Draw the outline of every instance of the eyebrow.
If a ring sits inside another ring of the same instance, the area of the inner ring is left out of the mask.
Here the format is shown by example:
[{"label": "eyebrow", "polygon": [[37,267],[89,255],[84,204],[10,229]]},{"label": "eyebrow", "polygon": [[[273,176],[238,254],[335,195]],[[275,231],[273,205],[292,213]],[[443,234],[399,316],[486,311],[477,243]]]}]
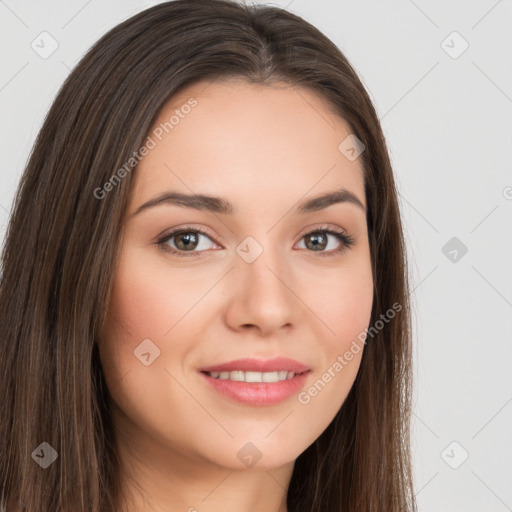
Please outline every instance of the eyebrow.
[{"label": "eyebrow", "polygon": [[[168,204],[221,214],[235,214],[235,209],[229,201],[221,197],[211,196],[200,194],[186,194],[175,192],[166,192],[140,205],[132,216],[139,214],[140,212],[156,206]],[[295,213],[302,214],[321,210],[338,203],[348,203],[356,205],[366,213],[366,208],[358,197],[353,193],[348,190],[341,188],[341,189],[319,195],[301,202],[295,209]]]}]

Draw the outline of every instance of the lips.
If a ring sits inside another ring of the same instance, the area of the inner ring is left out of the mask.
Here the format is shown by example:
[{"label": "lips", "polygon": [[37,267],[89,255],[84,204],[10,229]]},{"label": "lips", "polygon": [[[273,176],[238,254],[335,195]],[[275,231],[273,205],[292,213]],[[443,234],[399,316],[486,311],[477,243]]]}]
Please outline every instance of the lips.
[{"label": "lips", "polygon": [[212,377],[209,373],[203,372],[199,372],[200,378],[214,390],[229,400],[240,404],[252,406],[269,406],[276,405],[289,399],[303,389],[310,374],[310,370],[303,373],[295,375],[292,372],[293,377],[288,379],[271,382],[251,382],[239,381],[228,379],[223,380]]},{"label": "lips", "polygon": [[[288,399],[294,394],[299,392],[303,387],[311,372],[308,366],[293,359],[282,357],[277,357],[272,359],[264,360],[251,358],[235,360],[217,365],[201,368],[200,373],[203,380],[215,390],[229,399],[242,404],[254,406],[268,406],[275,405]],[[285,380],[275,379],[276,375],[286,375]]]},{"label": "lips", "polygon": [[217,365],[201,368],[200,371],[204,373],[219,372],[243,371],[262,372],[262,373],[269,372],[284,371],[293,372],[296,374],[304,373],[310,369],[308,366],[290,358],[280,357],[264,360],[250,358],[235,360]]}]

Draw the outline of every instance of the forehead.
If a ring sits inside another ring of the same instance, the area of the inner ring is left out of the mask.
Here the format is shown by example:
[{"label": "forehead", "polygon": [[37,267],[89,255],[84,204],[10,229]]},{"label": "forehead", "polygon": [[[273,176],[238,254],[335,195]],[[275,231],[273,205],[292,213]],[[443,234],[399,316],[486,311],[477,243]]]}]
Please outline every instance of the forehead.
[{"label": "forehead", "polygon": [[265,200],[283,202],[295,201],[307,194],[328,191],[341,186],[355,193],[365,204],[363,170],[360,158],[353,161],[348,160],[337,147],[351,132],[348,123],[335,113],[331,105],[317,92],[280,82],[270,85],[252,84],[240,79],[230,79],[200,82],[184,88],[170,98],[160,111],[148,134],[154,146],[141,160],[135,173],[132,202],[138,202],[165,190],[177,190],[187,193],[201,193],[229,197],[234,204],[246,201],[261,204]]}]

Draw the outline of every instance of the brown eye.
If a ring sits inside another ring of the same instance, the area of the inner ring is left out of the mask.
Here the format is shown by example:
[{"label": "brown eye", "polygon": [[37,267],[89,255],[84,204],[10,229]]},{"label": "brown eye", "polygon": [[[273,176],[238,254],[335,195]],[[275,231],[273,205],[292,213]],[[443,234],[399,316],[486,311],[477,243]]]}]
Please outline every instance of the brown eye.
[{"label": "brown eye", "polygon": [[197,248],[199,235],[195,232],[189,232],[184,232],[174,235],[176,248],[180,250],[192,250]]},{"label": "brown eye", "polygon": [[[302,238],[305,242],[305,248],[313,252],[317,252],[319,256],[332,256],[340,253],[350,248],[355,243],[354,238],[344,232],[344,231],[332,228],[318,228],[308,232]],[[336,242],[330,242],[330,237],[338,241],[338,246],[336,246]]]},{"label": "brown eye", "polygon": [[[157,241],[157,245],[163,250],[179,256],[199,256],[208,249],[215,245],[210,236],[201,230],[186,228],[180,228],[166,235]],[[208,246],[210,241],[210,247]]]},{"label": "brown eye", "polygon": [[306,241],[306,248],[314,250],[324,250],[327,245],[328,240],[326,235],[321,233],[313,233],[304,237]]}]

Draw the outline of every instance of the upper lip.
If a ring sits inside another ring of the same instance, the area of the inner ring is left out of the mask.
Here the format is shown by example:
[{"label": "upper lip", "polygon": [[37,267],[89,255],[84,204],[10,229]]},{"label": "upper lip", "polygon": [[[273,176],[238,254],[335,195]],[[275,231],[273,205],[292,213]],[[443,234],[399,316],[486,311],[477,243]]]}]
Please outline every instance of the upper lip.
[{"label": "upper lip", "polygon": [[273,359],[263,360],[250,358],[235,360],[221,364],[202,368],[200,371],[205,372],[211,372],[234,371],[238,370],[243,371],[270,372],[284,370],[296,373],[303,373],[309,370],[309,367],[297,361],[283,357],[278,357]]}]

